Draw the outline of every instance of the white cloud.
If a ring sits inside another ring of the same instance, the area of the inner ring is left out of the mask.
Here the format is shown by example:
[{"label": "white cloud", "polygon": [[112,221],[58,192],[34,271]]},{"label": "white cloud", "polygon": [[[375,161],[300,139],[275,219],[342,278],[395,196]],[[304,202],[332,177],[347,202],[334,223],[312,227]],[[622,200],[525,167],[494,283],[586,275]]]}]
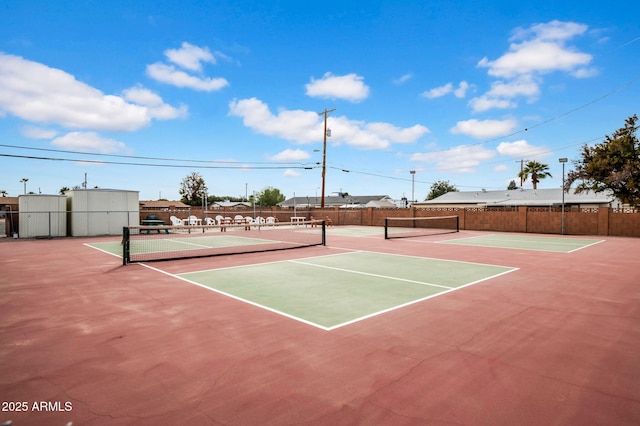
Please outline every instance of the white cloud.
[{"label": "white cloud", "polygon": [[502,80],[494,83],[489,91],[469,103],[475,112],[481,112],[494,108],[512,108],[518,106],[514,99],[518,97],[525,97],[529,103],[538,100],[543,75],[555,72],[562,72],[577,78],[587,78],[597,74],[597,70],[589,65],[593,59],[592,55],[580,51],[575,47],[567,44],[570,40],[585,33],[588,29],[587,25],[571,22],[564,22],[555,20],[547,23],[537,24],[525,29],[519,27],[514,33],[508,51],[493,61],[485,57],[478,62],[478,67],[487,68],[489,75]]},{"label": "white cloud", "polygon": [[505,165],[499,165],[495,167],[494,167],[493,171],[496,172],[504,172],[509,170],[509,167]]},{"label": "white cloud", "polygon": [[321,79],[317,80],[313,78],[311,82],[306,85],[306,93],[308,96],[332,99],[342,99],[354,102],[359,102],[365,99],[369,96],[369,87],[363,82],[364,78],[353,73],[342,76],[335,76],[328,72]]},{"label": "white cloud", "polygon": [[323,130],[322,125],[316,112],[297,110],[285,110],[281,111],[276,115],[272,114],[267,105],[255,98],[236,100],[231,101],[229,105],[230,109],[229,115],[243,117],[243,124],[248,127],[259,133],[271,136],[275,136],[294,141],[298,143],[306,143],[317,142],[318,138],[322,138]]},{"label": "white cloud", "polygon": [[229,85],[228,81],[224,78],[213,78],[199,77],[188,74],[184,71],[178,70],[172,65],[167,65],[160,62],[148,65],[146,70],[148,75],[152,78],[160,82],[182,88],[188,88],[199,91],[207,91],[205,92],[217,91]]},{"label": "white cloud", "polygon": [[498,145],[496,149],[499,154],[515,158],[530,157],[538,157],[546,155],[549,151],[543,147],[538,147],[531,145],[525,140],[519,140],[512,142],[503,142]]},{"label": "white cloud", "polygon": [[461,81],[459,84],[458,88],[454,90],[454,95],[458,98],[464,98],[466,95],[467,90],[471,89],[471,85],[465,81]]},{"label": "white cloud", "polygon": [[204,48],[192,45],[184,41],[179,49],[169,49],[164,52],[169,61],[185,69],[198,72],[202,71],[202,62],[216,63],[215,57],[207,47]]},{"label": "white cloud", "polygon": [[480,146],[470,146],[466,145],[456,147],[445,151],[441,151],[425,153],[414,153],[410,158],[411,161],[428,163],[434,163],[438,169],[449,170],[458,173],[474,173],[482,161],[491,159],[495,155],[494,151],[485,148]]},{"label": "white cloud", "polygon": [[397,85],[401,85],[413,78],[413,75],[410,73],[408,73],[398,78],[393,80],[393,84]]},{"label": "white cloud", "polygon": [[522,75],[508,81],[501,80],[493,83],[490,90],[481,96],[470,100],[469,104],[472,108],[474,112],[482,112],[490,109],[497,108],[503,109],[508,108],[515,108],[518,104],[511,99],[519,97],[526,97],[529,103],[536,100],[541,92],[538,83],[534,77],[530,75]]},{"label": "white cloud", "polygon": [[506,78],[512,78],[521,74],[534,73],[549,73],[555,71],[571,71],[577,68],[582,67],[590,63],[592,59],[592,55],[565,48],[562,44],[536,40],[517,44],[512,44],[509,52],[494,61],[490,61],[485,57],[479,62],[478,66],[489,68],[489,75]]},{"label": "white cloud", "polygon": [[75,77],[63,71],[16,56],[0,53],[0,114],[9,113],[29,122],[54,124],[68,128],[119,131],[135,131],[148,125],[153,118],[174,118],[170,116],[161,117],[146,106],[127,102],[122,96],[106,95],[100,91],[75,79]]},{"label": "white cloud", "polygon": [[47,129],[39,127],[33,126],[24,126],[21,130],[21,134],[26,137],[32,139],[52,139],[57,135],[57,131],[52,129]]},{"label": "white cloud", "polygon": [[421,96],[431,99],[437,98],[453,93],[455,97],[459,98],[463,98],[466,96],[466,92],[472,87],[469,83],[465,81],[461,81],[456,89],[451,82],[444,85],[426,91],[421,94]]},{"label": "white cloud", "polygon": [[560,41],[570,39],[577,35],[585,34],[589,26],[583,24],[554,20],[547,23],[534,24],[529,28],[517,28],[510,40],[528,39],[532,35],[537,39],[548,41]]},{"label": "white cloud", "polygon": [[503,136],[512,132],[517,124],[514,120],[510,119],[504,120],[484,120],[482,121],[474,119],[470,119],[472,120],[460,121],[454,127],[450,129],[450,132],[454,134],[461,134],[481,139]]},{"label": "white cloud", "polygon": [[453,87],[452,83],[448,83],[446,84],[423,92],[422,96],[423,96],[430,99],[441,97],[446,95],[452,92],[453,91]]},{"label": "white cloud", "polygon": [[63,136],[56,138],[52,141],[52,145],[65,149],[84,152],[95,152],[105,154],[111,154],[119,152],[127,152],[128,150],[124,143],[111,139],[99,137],[95,132],[70,132]]},{"label": "white cloud", "polygon": [[531,75],[523,75],[509,81],[499,81],[492,83],[491,89],[486,94],[487,96],[497,98],[512,98],[520,96],[524,96],[530,98],[534,98],[538,96],[540,92],[539,85]]},{"label": "white cloud", "polygon": [[517,104],[511,100],[492,98],[485,95],[478,97],[474,98],[469,101],[469,106],[472,108],[473,112],[483,112],[492,109],[502,109],[513,108],[517,106]]},{"label": "white cloud", "polygon": [[187,115],[188,111],[187,107],[183,105],[179,108],[175,108],[165,103],[159,95],[147,89],[137,86],[123,91],[123,97],[127,100],[136,104],[147,107],[150,117],[163,120],[184,117]]},{"label": "white cloud", "polygon": [[[323,142],[323,118],[315,112],[296,110],[280,110],[277,115],[273,114],[265,103],[255,98],[234,100],[229,105],[230,115],[242,117],[244,125],[262,134],[283,138],[301,144]],[[413,143],[430,130],[424,126],[416,125],[406,128],[400,128],[388,123],[375,122],[373,123],[351,120],[343,116],[333,117],[329,118],[328,125],[332,131],[332,135],[329,141],[336,146],[342,144],[363,149],[385,149],[394,143]]]},{"label": "white cloud", "polygon": [[598,74],[598,70],[596,68],[590,67],[592,68],[583,68],[577,69],[574,71],[570,72],[571,75],[577,78],[589,78],[594,76]]},{"label": "white cloud", "polygon": [[289,177],[297,177],[301,175],[302,174],[297,171],[292,169],[287,169],[283,174],[284,176]]},{"label": "white cloud", "polygon": [[290,149],[287,149],[271,157],[272,160],[282,162],[297,161],[304,160],[310,158],[310,154],[303,150],[298,149],[294,150]]}]

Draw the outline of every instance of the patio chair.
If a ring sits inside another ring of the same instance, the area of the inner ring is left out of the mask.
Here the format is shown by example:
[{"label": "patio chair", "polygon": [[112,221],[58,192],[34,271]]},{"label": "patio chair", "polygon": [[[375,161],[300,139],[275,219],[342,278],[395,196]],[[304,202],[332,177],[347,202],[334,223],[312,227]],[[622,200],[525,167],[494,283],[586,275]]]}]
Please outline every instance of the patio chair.
[{"label": "patio chair", "polygon": [[170,219],[172,225],[175,226],[183,226],[184,224],[183,220],[178,218],[175,216],[171,216]]},{"label": "patio chair", "polygon": [[199,219],[194,215],[190,215],[186,220],[188,225],[193,226],[201,224],[201,219]]}]

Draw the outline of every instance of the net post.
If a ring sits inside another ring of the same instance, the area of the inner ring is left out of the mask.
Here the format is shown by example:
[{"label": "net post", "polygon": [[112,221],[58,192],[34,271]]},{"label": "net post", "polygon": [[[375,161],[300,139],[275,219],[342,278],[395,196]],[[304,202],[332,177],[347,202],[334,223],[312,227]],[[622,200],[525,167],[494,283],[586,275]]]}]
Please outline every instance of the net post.
[{"label": "net post", "polygon": [[456,232],[459,232],[459,217],[460,216],[456,215]]},{"label": "net post", "polygon": [[321,245],[325,246],[326,244],[326,221],[324,220],[322,220],[322,228],[321,232],[322,234],[322,238],[321,236],[322,241]]},{"label": "net post", "polygon": [[130,261],[130,231],[128,227],[123,227],[123,237],[122,241],[123,249],[123,265],[127,265]]},{"label": "net post", "polygon": [[388,239],[388,219],[389,218],[385,217],[384,222],[384,238],[385,240]]}]

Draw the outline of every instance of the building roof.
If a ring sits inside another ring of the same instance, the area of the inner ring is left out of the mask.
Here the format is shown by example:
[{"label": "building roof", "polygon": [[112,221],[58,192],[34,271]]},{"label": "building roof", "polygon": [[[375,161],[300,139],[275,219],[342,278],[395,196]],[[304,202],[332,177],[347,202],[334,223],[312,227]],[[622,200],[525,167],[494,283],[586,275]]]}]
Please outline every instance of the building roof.
[{"label": "building roof", "polygon": [[[514,206],[538,206],[561,205],[563,198],[563,192],[561,188],[554,188],[552,189],[523,190],[477,191],[449,192],[435,199],[421,202],[414,204],[417,206],[430,206],[446,204],[450,205],[454,204],[461,205]],[[564,203],[569,205],[582,204],[580,205],[588,204],[603,205],[616,202],[616,198],[609,193],[604,192],[598,193],[591,191],[587,191],[577,194],[572,191],[568,193],[564,193]]]},{"label": "building roof", "polygon": [[216,202],[211,203],[211,206],[217,206],[223,208],[236,208],[240,207],[245,208],[249,208],[253,206],[250,202],[246,202],[224,201],[218,201]]},{"label": "building roof", "polygon": [[[373,201],[389,201],[395,206],[389,196],[385,195],[375,195],[355,196],[343,194],[345,195],[336,195],[326,196],[324,199],[324,203],[325,207],[365,207],[369,203]],[[304,206],[321,206],[322,197],[305,197],[292,197],[279,204],[280,207],[290,208]]]},{"label": "building roof", "polygon": [[190,208],[190,206],[180,201],[176,201],[160,200],[157,201],[153,200],[141,200],[139,202],[140,208],[149,209],[167,209],[171,208],[180,209],[186,209]]},{"label": "building roof", "polygon": [[5,197],[0,197],[0,205],[16,205],[16,207],[19,203],[19,199],[18,197],[14,197],[4,196]]}]

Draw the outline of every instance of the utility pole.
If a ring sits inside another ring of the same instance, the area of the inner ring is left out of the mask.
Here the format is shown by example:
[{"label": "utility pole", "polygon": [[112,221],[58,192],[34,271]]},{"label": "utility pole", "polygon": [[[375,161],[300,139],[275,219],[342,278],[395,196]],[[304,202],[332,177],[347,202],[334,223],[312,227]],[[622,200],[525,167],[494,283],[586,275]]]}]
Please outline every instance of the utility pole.
[{"label": "utility pole", "polygon": [[330,110],[325,109],[323,112],[317,113],[320,115],[324,115],[324,124],[323,147],[323,152],[322,175],[322,180],[321,203],[321,208],[324,209],[325,205],[325,191],[326,169],[326,154],[327,136],[329,136],[327,126],[327,117],[329,113],[335,111],[335,108]]}]

